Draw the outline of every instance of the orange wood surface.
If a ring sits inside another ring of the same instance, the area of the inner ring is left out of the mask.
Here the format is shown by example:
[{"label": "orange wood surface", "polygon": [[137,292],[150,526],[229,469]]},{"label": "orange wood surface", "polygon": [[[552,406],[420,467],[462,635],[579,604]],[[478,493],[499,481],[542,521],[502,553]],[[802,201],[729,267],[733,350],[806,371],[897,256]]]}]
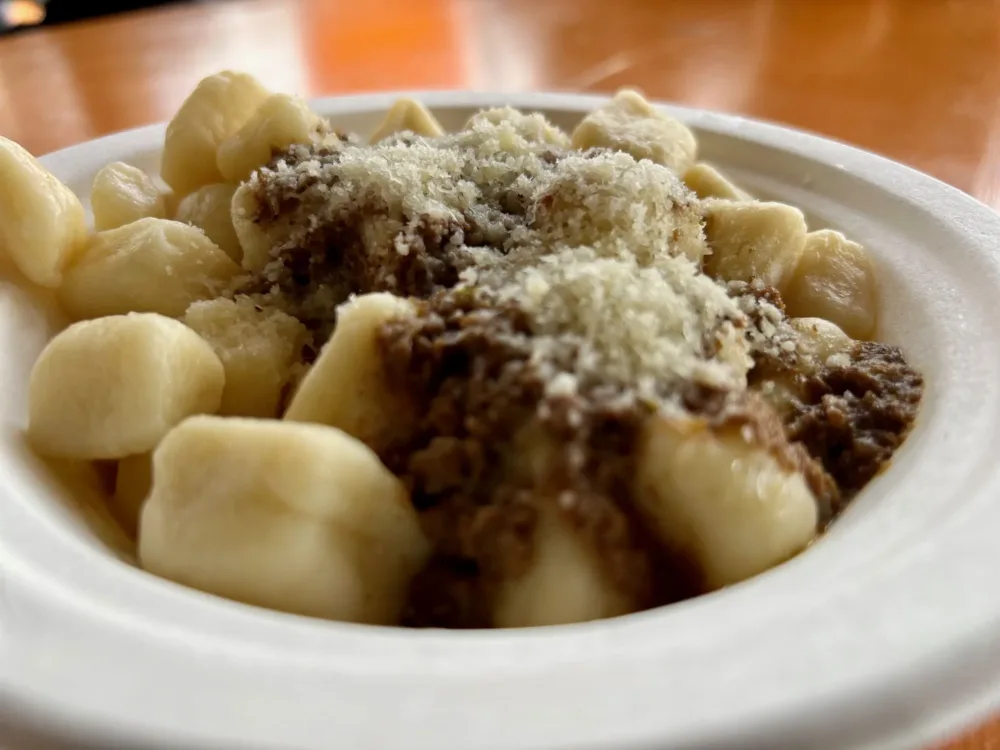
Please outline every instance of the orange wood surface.
[{"label": "orange wood surface", "polygon": [[[0,38],[0,133],[41,154],[113,131],[168,119],[200,78],[225,67],[250,71],[274,89],[318,95],[383,89],[452,88],[610,92],[623,85],[637,86],[651,97],[783,122],[851,142],[916,167],[1000,208],[1000,0],[295,0],[293,0],[231,0],[208,4],[182,5]],[[947,750],[1000,749],[999,721],[948,745]]]}]

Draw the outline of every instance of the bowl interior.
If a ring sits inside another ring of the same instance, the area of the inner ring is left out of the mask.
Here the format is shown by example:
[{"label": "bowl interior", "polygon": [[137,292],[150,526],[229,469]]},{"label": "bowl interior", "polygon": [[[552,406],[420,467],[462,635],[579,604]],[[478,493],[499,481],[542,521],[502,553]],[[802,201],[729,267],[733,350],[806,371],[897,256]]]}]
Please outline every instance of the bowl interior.
[{"label": "bowl interior", "polygon": [[[898,455],[891,470],[858,498],[821,544],[828,544],[869,516],[876,522],[901,512],[895,505],[902,502],[899,493],[887,492],[894,478],[907,471],[927,434],[940,382],[947,379],[940,354],[946,334],[936,317],[947,300],[940,295],[942,289],[959,287],[959,280],[947,281],[957,271],[934,251],[949,244],[949,239],[924,231],[928,227],[893,224],[890,205],[882,195],[873,196],[876,210],[864,211],[866,185],[843,170],[792,158],[783,151],[697,127],[702,158],[716,164],[759,198],[788,202],[804,210],[811,229],[834,228],[867,246],[876,260],[880,285],[880,338],[901,346],[928,378],[927,398],[919,426]],[[102,497],[108,486],[108,477],[88,466],[40,460],[27,449],[23,437],[27,379],[32,363],[46,342],[64,323],[51,295],[31,288],[6,264],[0,284],[0,339],[9,355],[0,386],[0,420],[3,426],[2,460],[66,531],[93,544],[109,545],[125,561],[133,560],[133,546],[106,511]],[[124,149],[103,140],[83,158],[68,160],[56,158],[57,171],[84,202],[89,213],[89,188],[96,170],[110,160],[122,160],[158,175],[159,139],[153,138]],[[360,111],[332,114],[330,120],[339,129],[366,135],[374,130],[385,111],[379,107]],[[446,129],[458,129],[479,107],[470,106],[440,106],[432,109]],[[543,113],[555,124],[570,131],[581,117],[581,112],[544,108]],[[916,265],[914,255],[918,255],[923,266]]]},{"label": "bowl interior", "polygon": [[[810,639],[805,630],[768,640],[761,635],[782,613],[801,613],[803,623],[837,598],[862,600],[862,583],[895,574],[903,559],[943,543],[949,529],[987,506],[982,488],[996,473],[990,451],[1000,427],[1000,339],[991,334],[1000,313],[1000,264],[991,249],[1000,233],[998,217],[953,189],[873,156],[808,136],[729,117],[676,109],[697,131],[702,155],[758,197],[788,202],[804,210],[811,228],[834,228],[866,246],[875,260],[880,286],[880,339],[899,345],[926,377],[927,389],[918,424],[889,469],[862,493],[827,535],[801,556],[742,585],[669,608],[590,625],[545,629],[549,634],[378,635],[380,628],[357,628],[267,612],[184,589],[132,568],[134,548],[103,507],[107,478],[89,466],[41,462],[24,445],[27,379],[35,358],[62,321],[50,295],[30,290],[10,267],[0,269],[0,476],[0,553],[40,579],[55,581],[98,603],[91,607],[154,629],[156,618],[183,629],[188,639],[210,638],[220,650],[239,641],[289,660],[336,647],[369,669],[415,673],[429,670],[526,670],[593,657],[578,669],[620,670],[622,682],[644,680],[630,658],[648,662],[652,643],[664,673],[685,677],[688,688],[666,714],[636,695],[626,707],[582,695],[587,681],[536,675],[536,688],[503,694],[509,699],[542,699],[550,687],[565,698],[555,712],[585,705],[604,706],[587,719],[526,718],[517,726],[478,712],[465,727],[483,737],[523,739],[522,747],[557,746],[556,737],[662,736],[668,723],[678,737],[732,724],[757,707],[761,713],[862,677],[875,663],[831,661],[831,649],[868,648],[854,631],[837,630],[837,646],[816,636],[789,660],[789,644]],[[103,164],[119,159],[156,173],[163,128],[154,127],[86,144],[47,157],[45,161],[87,204],[92,177]],[[319,101],[317,106],[337,127],[367,135],[393,100],[391,96]],[[539,96],[491,100],[543,112],[556,124],[569,130],[596,100]],[[129,701],[128,681],[107,683],[104,695],[69,690],[55,672],[48,683],[33,671],[36,686],[99,713],[115,698]],[[434,94],[425,98],[446,129],[458,128],[488,98]],[[471,736],[432,734],[434,706],[421,704],[421,710],[400,718],[426,746],[473,747]],[[303,704],[260,713],[254,732],[279,744],[300,735],[306,748],[311,724],[298,729],[264,718],[304,711]],[[953,632],[974,614],[969,608],[944,614],[949,622],[915,622],[907,635],[914,643]],[[738,643],[755,645],[739,671],[726,666],[728,709],[719,714],[722,688],[713,671]],[[851,608],[856,628],[870,628],[880,615],[893,616],[893,602],[885,596]],[[166,727],[188,696],[175,690],[164,709],[150,708],[147,723]],[[893,658],[903,664],[912,642],[896,639],[876,651],[881,669]],[[224,732],[217,717],[191,724],[235,739],[238,709]],[[368,695],[359,687],[334,714],[349,725],[348,707]],[[468,706],[487,705],[499,695],[468,692]],[[198,671],[187,665],[206,685],[222,676]],[[30,618],[23,617],[23,638],[33,637]],[[273,701],[263,683],[254,697]],[[353,737],[371,737],[348,726]]]}]

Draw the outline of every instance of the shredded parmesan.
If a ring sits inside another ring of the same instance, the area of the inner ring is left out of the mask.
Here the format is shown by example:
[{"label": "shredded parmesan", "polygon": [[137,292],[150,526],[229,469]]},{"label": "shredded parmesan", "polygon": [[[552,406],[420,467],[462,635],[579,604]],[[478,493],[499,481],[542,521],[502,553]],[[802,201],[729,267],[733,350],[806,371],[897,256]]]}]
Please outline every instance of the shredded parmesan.
[{"label": "shredded parmesan", "polygon": [[[447,278],[447,266],[455,269],[448,286],[488,289],[495,298],[524,310],[532,323],[532,359],[548,372],[548,391],[553,395],[576,393],[581,386],[614,385],[626,397],[663,400],[690,382],[725,391],[743,391],[754,353],[788,351],[782,313],[748,284],[723,286],[701,271],[700,264],[707,251],[699,202],[671,168],[623,152],[596,149],[583,153],[568,150],[565,135],[538,116],[499,108],[479,113],[458,133],[433,138],[398,133],[368,147],[347,141],[323,150],[299,148],[253,176],[250,185],[261,206],[258,222],[272,236],[274,261],[264,275],[276,279],[284,272],[289,248],[312,248],[312,264],[337,262],[376,269],[363,278],[380,280],[385,269],[422,267]],[[374,291],[327,280],[313,285],[295,311],[313,319],[330,313],[349,293]],[[384,286],[397,293],[415,294],[404,281],[390,276]],[[428,275],[425,287],[445,282]]]},{"label": "shredded parmesan", "polygon": [[680,383],[692,381],[723,389],[743,388],[751,362],[747,341],[735,323],[745,320],[737,302],[685,257],[665,256],[654,266],[643,267],[633,256],[603,257],[591,247],[562,248],[539,258],[537,264],[514,269],[504,283],[497,268],[483,278],[498,289],[502,298],[518,303],[533,318],[535,334],[534,347],[539,357],[571,341],[578,353],[575,375],[589,382],[610,382],[620,385],[635,385],[644,397],[653,397],[656,390],[671,389]]}]

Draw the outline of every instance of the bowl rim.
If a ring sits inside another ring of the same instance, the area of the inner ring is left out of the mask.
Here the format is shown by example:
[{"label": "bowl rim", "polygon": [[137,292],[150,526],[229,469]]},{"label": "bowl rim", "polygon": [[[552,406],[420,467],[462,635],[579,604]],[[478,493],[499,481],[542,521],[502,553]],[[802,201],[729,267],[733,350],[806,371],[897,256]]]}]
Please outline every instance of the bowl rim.
[{"label": "bowl rim", "polygon": [[[880,613],[879,596],[892,603],[889,613],[914,619],[906,644],[880,642],[881,654],[841,636],[838,663],[825,664],[831,672],[811,681],[794,665],[795,654],[781,652],[782,662],[767,666],[802,685],[803,691],[780,708],[727,706],[728,715],[677,738],[676,747],[772,747],[781,742],[811,738],[809,746],[904,747],[942,737],[1000,706],[1000,595],[986,596],[1000,553],[994,550],[990,530],[1000,528],[1000,509],[990,514],[994,527],[970,513],[952,520],[946,531],[962,541],[962,585],[952,586],[936,569],[940,560],[924,544],[905,551],[867,580],[864,597],[856,590],[836,589],[831,597],[854,611],[864,611],[863,601]],[[536,669],[511,670],[507,662],[513,657],[563,671],[562,683],[586,686],[598,674],[593,663],[573,664],[579,654],[600,654],[601,664],[635,690],[663,688],[662,677],[648,668],[656,653],[609,647],[608,632],[622,623],[559,627],[522,633],[386,633],[381,629],[325,623],[225,602],[227,614],[216,611],[198,617],[222,618],[228,625],[250,614],[273,641],[274,653],[257,652],[258,663],[268,663],[277,653],[288,666],[289,656],[278,639],[294,635],[311,648],[328,643],[333,632],[345,650],[375,643],[399,657],[401,640],[444,680],[480,679],[468,696],[477,701],[495,694],[483,680],[517,678],[520,692],[543,704],[553,693],[538,687],[547,678]],[[1000,258],[989,254],[988,237],[1000,235],[1000,215],[970,196],[923,173],[847,144],[761,120],[656,102],[661,107],[699,130],[772,148],[828,166],[833,165],[910,202],[943,211],[965,231],[978,232],[983,262],[1000,271]],[[44,717],[50,734],[71,733],[98,746],[119,731],[137,747],[215,746],[179,731],[175,737],[155,736],[140,724],[114,727],[75,712],[41,691],[24,690],[0,670],[0,729],[6,720],[29,729],[33,718]],[[319,98],[310,103],[325,116],[383,111],[400,95],[418,99],[430,108],[510,105],[518,108],[586,112],[607,99],[597,95],[444,91],[403,91]],[[38,604],[52,613],[71,611],[93,619],[83,631],[95,646],[110,647],[92,628],[109,623],[80,600],[70,585],[49,580],[21,556],[12,533],[6,545],[0,524],[0,570],[14,578],[41,584],[49,599]],[[112,134],[50,154],[41,160],[57,173],[79,159],[161,139],[165,125],[158,124]],[[583,742],[566,734],[567,744],[546,743],[548,747],[655,747],[663,739],[662,728],[644,726],[640,732],[622,732],[617,727]],[[146,601],[158,600],[175,614],[221,600],[145,576]],[[661,611],[631,616],[631,631],[649,633],[720,599],[711,595]],[[600,716],[608,699],[605,692],[581,689],[572,698]],[[1000,471],[993,471],[974,492],[981,510],[1000,489]],[[744,601],[772,579],[764,573],[737,594]],[[855,726],[850,746],[838,742],[838,724]],[[458,640],[472,647],[464,650],[462,664],[447,663]],[[767,623],[758,612],[742,624],[744,632]],[[117,597],[129,589],[121,575],[109,584]],[[219,642],[207,638],[201,645],[220,646],[220,653],[247,654],[238,648],[227,652]],[[926,599],[932,598],[943,614],[928,617]],[[628,670],[610,663],[628,657]],[[807,623],[816,616],[816,609],[801,614]],[[18,528],[29,528],[32,518],[22,517]],[[524,716],[542,721],[524,705]],[[913,685],[934,685],[937,689],[916,690]],[[648,721],[648,705],[636,703]],[[118,628],[134,626],[135,622],[117,621]],[[164,653],[172,653],[178,644],[167,644]],[[903,717],[910,726],[898,732]],[[124,576],[146,575],[130,569]],[[407,710],[427,708],[418,702]],[[302,648],[295,659],[310,653]]]}]

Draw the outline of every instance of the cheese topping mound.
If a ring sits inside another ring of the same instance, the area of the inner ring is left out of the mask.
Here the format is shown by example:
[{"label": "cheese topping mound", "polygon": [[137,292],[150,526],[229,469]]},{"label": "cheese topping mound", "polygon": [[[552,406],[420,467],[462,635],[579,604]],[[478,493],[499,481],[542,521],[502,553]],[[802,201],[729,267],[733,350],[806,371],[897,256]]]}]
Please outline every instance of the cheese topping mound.
[{"label": "cheese topping mound", "polygon": [[[574,375],[591,384],[606,383],[635,388],[638,395],[646,400],[692,382],[726,391],[746,387],[746,373],[752,365],[747,340],[741,328],[746,319],[735,300],[684,257],[663,257],[657,265],[642,267],[634,257],[601,257],[592,247],[558,248],[538,259],[538,264],[518,269],[508,283],[498,285],[501,297],[514,302],[529,314],[535,334],[534,348],[539,358],[558,346],[572,345],[577,354]],[[493,281],[499,274],[483,274],[479,280]]]},{"label": "cheese topping mound", "polygon": [[[679,391],[691,383],[720,391],[745,391],[752,355],[778,332],[768,315],[754,315],[760,304],[750,289],[732,292],[702,272],[700,262],[708,252],[698,200],[670,168],[608,149],[575,152],[542,117],[491,109],[473,117],[465,130],[433,138],[402,132],[370,146],[345,141],[332,147],[295,147],[253,176],[248,185],[258,208],[254,221],[270,238],[274,249],[255,290],[327,336],[334,323],[336,306],[352,294],[383,291],[422,299],[445,289],[478,288],[525,311],[533,332],[532,358],[563,390],[604,385],[646,400],[676,403]],[[566,351],[572,351],[572,371],[565,371]]]}]

